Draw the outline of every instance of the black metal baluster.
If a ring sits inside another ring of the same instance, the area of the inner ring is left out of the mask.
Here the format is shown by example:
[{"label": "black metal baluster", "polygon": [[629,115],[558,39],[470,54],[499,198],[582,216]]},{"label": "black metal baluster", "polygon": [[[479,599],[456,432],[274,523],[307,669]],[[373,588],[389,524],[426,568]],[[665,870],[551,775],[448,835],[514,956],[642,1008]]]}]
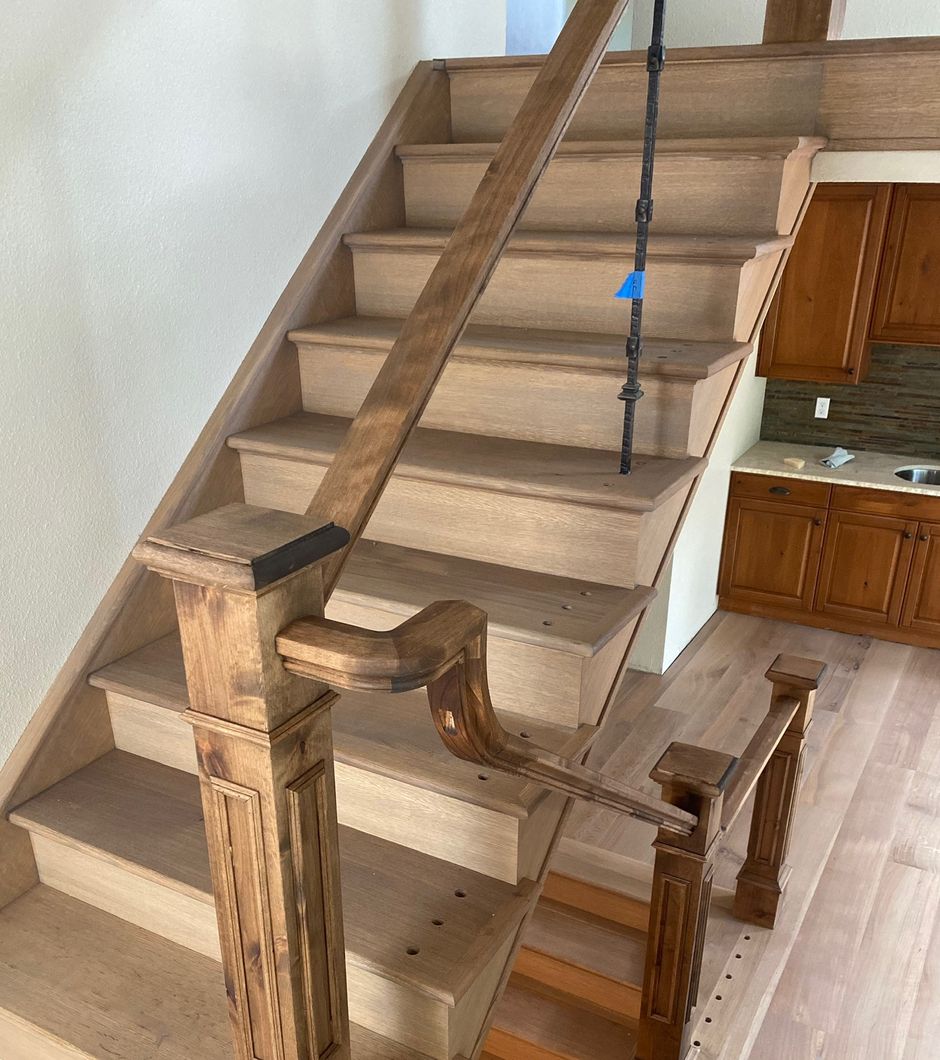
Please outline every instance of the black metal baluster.
[{"label": "black metal baluster", "polygon": [[624,288],[624,293],[632,292],[630,332],[626,350],[628,365],[627,379],[618,397],[625,402],[623,436],[621,454],[620,473],[625,475],[631,472],[636,403],[644,396],[639,384],[639,364],[642,353],[642,318],[645,284],[645,275],[649,230],[653,212],[653,174],[659,107],[661,74],[665,63],[664,27],[666,0],[656,0],[654,8],[652,37],[647,59],[648,85],[640,195],[636,205],[637,240],[634,271]]}]

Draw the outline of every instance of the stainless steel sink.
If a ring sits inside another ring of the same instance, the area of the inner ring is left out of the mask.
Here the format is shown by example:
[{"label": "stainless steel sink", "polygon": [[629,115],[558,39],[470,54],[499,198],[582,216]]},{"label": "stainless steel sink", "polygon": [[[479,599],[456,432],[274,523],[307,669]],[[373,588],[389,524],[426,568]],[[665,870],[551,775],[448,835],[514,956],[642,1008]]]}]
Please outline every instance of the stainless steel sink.
[{"label": "stainless steel sink", "polygon": [[895,473],[895,476],[915,484],[934,485],[940,486],[940,467],[907,467],[898,469]]}]

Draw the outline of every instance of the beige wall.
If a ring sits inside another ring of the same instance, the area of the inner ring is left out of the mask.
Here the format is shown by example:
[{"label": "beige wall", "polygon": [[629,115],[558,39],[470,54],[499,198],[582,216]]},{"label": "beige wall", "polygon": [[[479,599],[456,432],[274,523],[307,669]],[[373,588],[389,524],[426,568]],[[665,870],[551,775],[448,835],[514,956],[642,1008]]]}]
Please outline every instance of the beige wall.
[{"label": "beige wall", "polygon": [[0,455],[0,614],[0,762],[4,759],[162,494],[417,59],[442,55],[501,53],[505,37],[505,0],[359,0],[355,5],[326,0],[122,1],[7,0],[0,9]]}]

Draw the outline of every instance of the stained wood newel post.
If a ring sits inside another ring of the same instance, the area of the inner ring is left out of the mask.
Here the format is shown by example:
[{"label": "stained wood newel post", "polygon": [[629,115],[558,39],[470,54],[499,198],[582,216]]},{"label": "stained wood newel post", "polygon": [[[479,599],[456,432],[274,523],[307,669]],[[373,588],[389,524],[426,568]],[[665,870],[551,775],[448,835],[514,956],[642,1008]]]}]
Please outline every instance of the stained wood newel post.
[{"label": "stained wood newel post", "polygon": [[732,756],[673,742],[649,775],[663,787],[664,800],[699,817],[699,825],[689,838],[660,828],[655,844],[656,854],[651,901],[650,927],[641,1012],[637,1056],[638,1060],[683,1060],[689,1048],[692,1011],[696,1003],[715,856],[720,839],[723,794],[736,760]]},{"label": "stained wood newel post", "polygon": [[294,618],[323,614],[322,560],[349,541],[345,531],[310,518],[233,504],[157,535],[138,548],[136,555],[152,569],[173,580],[191,704],[186,716],[194,728],[227,995],[238,1060],[346,1060],[350,1057],[330,708],[335,696],[326,686],[286,673],[275,650],[275,634]]},{"label": "stained wood newel post", "polygon": [[773,928],[789,874],[786,861],[799,792],[807,735],[811,724],[816,693],[825,665],[816,661],[780,655],[765,675],[773,684],[773,697],[791,697],[799,700],[800,706],[758,781],[752,818],[747,858],[738,876],[734,905],[734,914],[743,920]]}]

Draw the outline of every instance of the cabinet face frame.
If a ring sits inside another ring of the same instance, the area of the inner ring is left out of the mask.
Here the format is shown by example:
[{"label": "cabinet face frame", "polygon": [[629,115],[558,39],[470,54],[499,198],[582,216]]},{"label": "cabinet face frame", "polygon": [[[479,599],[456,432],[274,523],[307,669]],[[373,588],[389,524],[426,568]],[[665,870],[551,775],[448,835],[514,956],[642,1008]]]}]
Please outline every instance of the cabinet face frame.
[{"label": "cabinet face frame", "polygon": [[[827,514],[827,509],[793,503],[753,499],[745,497],[732,497],[728,507],[720,577],[719,592],[721,597],[764,606],[812,609],[822,556]],[[741,516],[749,512],[787,518],[806,524],[799,572],[794,580],[794,592],[786,594],[765,589],[742,587],[736,584],[735,577],[738,564],[745,556],[742,552]]]},{"label": "cabinet face frame", "polygon": [[805,228],[798,234],[791,258],[770,308],[761,336],[758,361],[758,374],[771,378],[832,383],[860,383],[867,373],[869,357],[869,330],[879,266],[883,250],[893,186],[889,184],[829,183],[816,186],[809,211],[818,203],[859,200],[869,202],[869,209],[855,281],[841,367],[779,363],[782,307],[788,295],[787,271],[799,267],[799,252],[806,244]]},{"label": "cabinet face frame", "polygon": [[[940,635],[940,523],[921,523],[918,528],[917,537],[901,621],[903,627]],[[925,605],[930,607],[929,615],[924,613]]]},{"label": "cabinet face frame", "polygon": [[[924,243],[919,246],[928,256],[933,255],[933,280],[928,276],[924,282],[931,305],[937,305],[936,289],[940,282],[940,184],[900,184],[895,186],[881,267],[879,273],[876,301],[871,323],[870,336],[873,341],[906,344],[940,345],[940,312],[937,312],[937,321],[926,324],[906,323],[892,319],[896,306],[896,293],[902,267],[910,264],[911,245],[907,237],[912,234],[914,239]],[[912,206],[919,202],[928,202],[936,205],[937,225],[935,230],[925,231],[916,228],[912,233],[909,225]],[[921,290],[918,297],[923,298],[925,292]],[[920,261],[925,255],[918,255]]]},{"label": "cabinet face frame", "polygon": [[[829,514],[828,527],[815,607],[816,612],[832,615],[838,615],[877,626],[899,625],[905,592],[909,579],[918,523],[896,517],[833,510]],[[835,578],[840,572],[840,563],[851,562],[852,557],[845,554],[841,538],[842,527],[861,527],[896,535],[897,542],[887,575],[884,609],[877,610],[847,603],[836,602],[831,599]]]}]

